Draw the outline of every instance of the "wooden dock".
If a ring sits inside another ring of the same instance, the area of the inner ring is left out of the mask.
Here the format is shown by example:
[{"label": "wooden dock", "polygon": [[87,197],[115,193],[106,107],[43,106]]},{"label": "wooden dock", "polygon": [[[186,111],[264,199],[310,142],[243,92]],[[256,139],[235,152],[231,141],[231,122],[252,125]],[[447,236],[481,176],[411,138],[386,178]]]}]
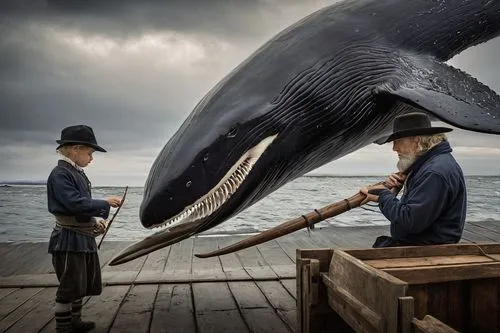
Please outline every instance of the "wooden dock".
[{"label": "wooden dock", "polygon": [[[93,332],[277,332],[294,332],[296,325],[296,248],[369,248],[377,236],[388,233],[388,226],[380,227],[329,227],[308,232],[302,230],[273,241],[235,253],[207,259],[196,258],[193,254],[207,252],[235,242],[247,236],[216,236],[191,238],[120,266],[108,266],[107,262],[132,242],[104,241],[100,253],[104,286],[102,294],[84,299],[83,317],[96,322],[97,327]],[[55,332],[55,323],[53,317],[54,298],[57,285],[46,243],[26,243],[0,243],[0,332]],[[500,242],[500,222],[467,223],[462,242],[487,243]]]}]

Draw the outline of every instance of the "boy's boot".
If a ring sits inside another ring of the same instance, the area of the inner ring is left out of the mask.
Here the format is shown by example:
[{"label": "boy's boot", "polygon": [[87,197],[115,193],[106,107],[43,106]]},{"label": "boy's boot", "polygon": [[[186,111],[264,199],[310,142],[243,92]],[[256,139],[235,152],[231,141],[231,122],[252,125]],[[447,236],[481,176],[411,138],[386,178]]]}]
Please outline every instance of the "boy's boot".
[{"label": "boy's boot", "polygon": [[71,312],[72,318],[71,322],[73,331],[76,333],[84,333],[89,331],[95,328],[95,323],[93,322],[86,322],[81,320],[82,300],[83,299],[78,299],[80,300],[73,301],[71,305]]},{"label": "boy's boot", "polygon": [[72,322],[71,303],[61,303],[56,301],[55,307],[56,333],[73,333]]}]

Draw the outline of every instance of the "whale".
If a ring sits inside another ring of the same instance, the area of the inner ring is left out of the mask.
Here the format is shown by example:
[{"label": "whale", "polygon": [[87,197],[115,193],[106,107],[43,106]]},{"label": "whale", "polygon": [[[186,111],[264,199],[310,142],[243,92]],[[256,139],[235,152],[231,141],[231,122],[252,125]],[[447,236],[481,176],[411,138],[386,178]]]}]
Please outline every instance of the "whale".
[{"label": "whale", "polygon": [[500,135],[500,98],[497,93],[467,73],[445,62],[464,50],[497,37],[500,32],[500,0],[344,0],[313,12],[275,35],[251,54],[217,83],[199,102],[156,157],[146,181],[139,215],[142,226],[159,230],[131,245],[111,260],[110,265],[119,265],[210,229],[238,214],[289,182],[315,169],[378,141],[389,133],[395,116],[420,110],[433,118],[464,130]]}]

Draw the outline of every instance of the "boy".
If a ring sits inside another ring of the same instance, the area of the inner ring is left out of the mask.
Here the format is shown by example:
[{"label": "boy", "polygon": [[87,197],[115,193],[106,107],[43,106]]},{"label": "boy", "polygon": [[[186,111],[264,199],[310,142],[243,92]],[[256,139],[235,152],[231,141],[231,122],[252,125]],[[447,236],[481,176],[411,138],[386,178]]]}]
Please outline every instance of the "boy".
[{"label": "boy", "polygon": [[93,160],[92,153],[96,151],[107,152],[98,145],[92,129],[84,125],[78,125],[65,128],[61,131],[61,139],[56,141],[59,145],[56,150],[61,155],[58,164],[52,171],[47,181],[48,210],[56,217],[56,224],[50,238],[48,252],[52,254],[52,261],[60,285],[56,293],[55,320],[57,333],[84,332],[91,330],[96,326],[93,322],[82,322],[81,317],[82,297],[92,295],[98,295],[102,292],[100,266],[95,238],[105,231],[106,225],[105,221],[97,221],[96,216],[105,219],[109,216],[110,207],[118,207],[121,203],[121,197],[112,196],[102,200],[91,199],[91,184],[82,169]]}]

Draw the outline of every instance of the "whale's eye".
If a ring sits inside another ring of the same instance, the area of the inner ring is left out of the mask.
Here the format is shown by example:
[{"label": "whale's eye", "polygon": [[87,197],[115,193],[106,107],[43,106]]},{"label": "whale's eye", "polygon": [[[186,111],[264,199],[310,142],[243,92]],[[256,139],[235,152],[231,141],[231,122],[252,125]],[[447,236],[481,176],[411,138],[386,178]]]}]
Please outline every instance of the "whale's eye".
[{"label": "whale's eye", "polygon": [[226,138],[234,138],[237,134],[238,130],[235,128],[231,128],[233,129],[230,129],[226,136],[228,137]]}]

